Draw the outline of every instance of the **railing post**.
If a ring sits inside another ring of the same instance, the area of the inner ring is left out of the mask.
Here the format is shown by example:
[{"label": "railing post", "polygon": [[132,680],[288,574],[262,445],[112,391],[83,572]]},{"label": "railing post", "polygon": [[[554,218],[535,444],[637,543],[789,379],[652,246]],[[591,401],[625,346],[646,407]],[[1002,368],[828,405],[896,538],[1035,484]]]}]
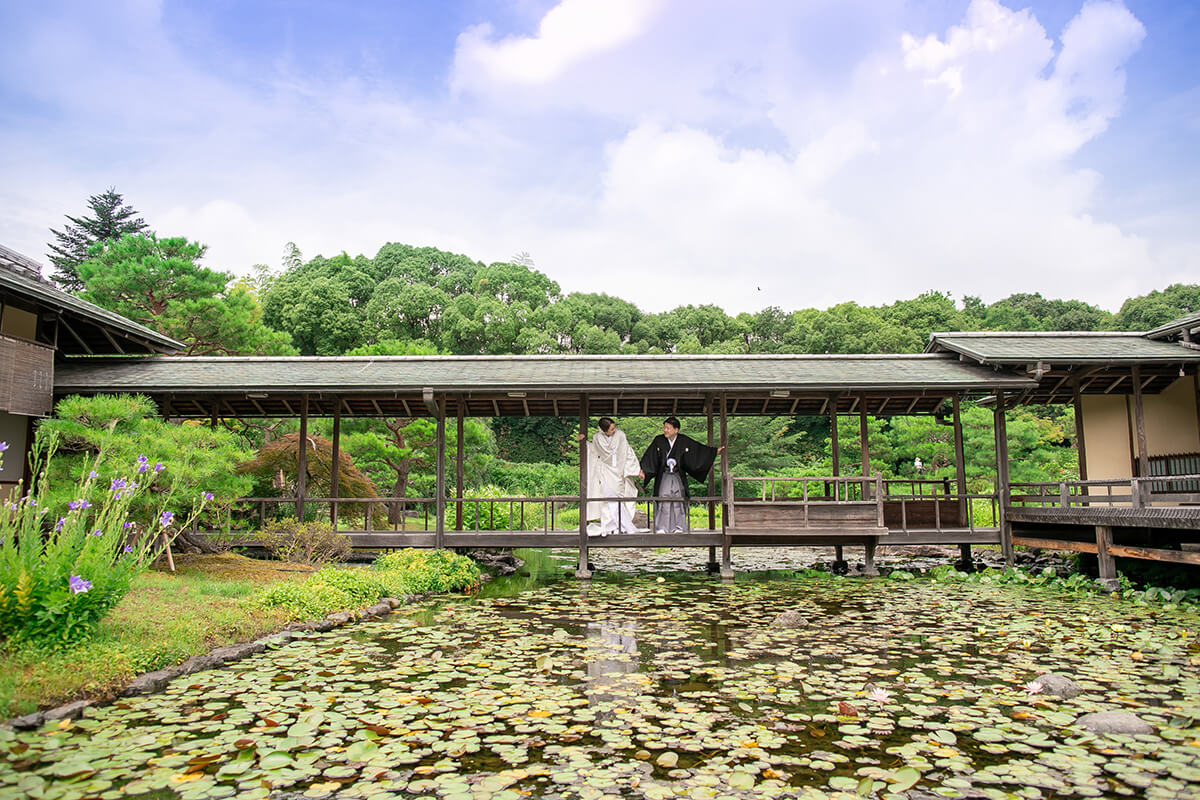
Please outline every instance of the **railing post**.
[{"label": "railing post", "polygon": [[334,532],[338,531],[339,505],[337,501],[339,495],[340,439],[341,411],[342,401],[340,397],[335,397],[334,402],[332,428],[330,479],[331,501],[330,507],[331,525]]},{"label": "railing post", "polygon": [[1063,508],[1070,508],[1070,498],[1067,483],[1063,480],[1059,485],[1059,501]]},{"label": "railing post", "polygon": [[733,571],[731,561],[731,538],[730,529],[736,526],[735,513],[735,498],[732,477],[730,473],[730,463],[728,447],[727,396],[723,393],[720,397],[720,440],[722,448],[721,455],[722,493],[725,503],[723,507],[722,522],[723,541],[720,574],[722,578],[733,578]]},{"label": "railing post", "polygon": [[1131,490],[1131,504],[1134,509],[1141,509],[1143,505],[1142,482],[1139,478],[1135,477],[1130,479]]},{"label": "railing post", "polygon": [[301,397],[300,410],[300,426],[298,442],[296,517],[299,524],[304,522],[305,497],[307,489],[307,435],[309,400],[309,396],[305,394]]},{"label": "railing post", "polygon": [[580,435],[579,446],[579,557],[575,574],[578,579],[590,579],[592,573],[589,562],[587,522],[588,459],[587,437],[589,413],[589,397],[581,393],[579,403],[579,431]]}]

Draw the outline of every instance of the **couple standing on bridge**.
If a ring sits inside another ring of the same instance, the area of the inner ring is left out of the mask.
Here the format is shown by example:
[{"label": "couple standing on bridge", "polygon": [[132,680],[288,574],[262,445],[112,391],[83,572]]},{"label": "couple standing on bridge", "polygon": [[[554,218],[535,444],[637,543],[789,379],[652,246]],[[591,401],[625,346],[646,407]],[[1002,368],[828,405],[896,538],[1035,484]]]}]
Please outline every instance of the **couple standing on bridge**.
[{"label": "couple standing on bridge", "polygon": [[[689,527],[687,500],[689,496],[687,482],[688,476],[702,482],[706,479],[716,457],[723,449],[702,444],[680,433],[680,421],[672,415],[664,420],[662,434],[655,437],[639,461],[623,433],[610,417],[602,417],[588,452],[588,496],[606,498],[636,498],[635,478],[646,483],[653,481],[654,508],[653,521],[655,533],[685,532]],[[587,502],[587,519],[600,521],[588,525],[589,535],[605,536],[620,532],[627,533],[646,532],[645,528],[638,528],[634,521],[635,505],[633,501],[602,500]],[[587,437],[581,432],[577,437],[581,442]]]}]

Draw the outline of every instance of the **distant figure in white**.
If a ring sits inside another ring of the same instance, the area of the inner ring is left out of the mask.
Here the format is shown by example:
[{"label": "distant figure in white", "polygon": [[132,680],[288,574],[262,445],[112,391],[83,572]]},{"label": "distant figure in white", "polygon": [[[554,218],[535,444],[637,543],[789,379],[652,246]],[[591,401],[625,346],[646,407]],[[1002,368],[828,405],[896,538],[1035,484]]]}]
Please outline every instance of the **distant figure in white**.
[{"label": "distant figure in white", "polygon": [[[628,443],[625,434],[610,417],[604,417],[599,420],[599,429],[592,439],[588,452],[588,497],[637,497],[635,480],[642,474],[638,458]],[[588,535],[606,536],[612,533],[632,533],[643,531],[634,524],[635,502],[610,500],[587,502]],[[581,442],[585,437],[581,432],[577,437]],[[598,524],[590,521],[598,519]]]}]

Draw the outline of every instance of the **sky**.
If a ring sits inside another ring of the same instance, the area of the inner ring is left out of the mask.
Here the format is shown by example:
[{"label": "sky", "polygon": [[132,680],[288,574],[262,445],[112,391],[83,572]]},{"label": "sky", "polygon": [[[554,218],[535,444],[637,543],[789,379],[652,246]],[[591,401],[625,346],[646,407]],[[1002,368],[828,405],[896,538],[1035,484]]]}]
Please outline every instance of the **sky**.
[{"label": "sky", "polygon": [[207,266],[243,275],[260,262],[277,268],[289,241],[305,255],[373,254],[387,241],[438,247],[490,263],[525,253],[565,291],[607,292],[654,311],[707,302],[735,312],[889,302],[931,290],[994,301],[1020,291],[1082,300],[1116,311],[1123,299],[1200,277],[1200,3],[1190,1],[836,0],[326,0],[125,0],[4,2],[0,14],[0,243],[47,264],[49,229],[86,210],[86,198],[115,186],[161,236],[184,236],[208,245]]}]

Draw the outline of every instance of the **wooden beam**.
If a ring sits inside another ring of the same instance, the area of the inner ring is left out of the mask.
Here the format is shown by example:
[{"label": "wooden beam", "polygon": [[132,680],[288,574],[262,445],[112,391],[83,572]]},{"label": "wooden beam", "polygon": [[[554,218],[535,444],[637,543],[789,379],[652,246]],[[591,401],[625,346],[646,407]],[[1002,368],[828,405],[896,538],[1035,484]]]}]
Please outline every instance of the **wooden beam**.
[{"label": "wooden beam", "polygon": [[[1110,550],[1113,545],[1112,526],[1099,525],[1095,527],[1096,541],[1096,550],[1098,569],[1098,581],[1107,588],[1115,590],[1120,584],[1117,576],[1114,557]],[[1133,382],[1136,387],[1137,381],[1136,374]]]},{"label": "wooden beam", "polygon": [[265,417],[268,416],[256,398],[248,398],[259,414]]},{"label": "wooden beam", "polygon": [[309,396],[305,393],[301,398],[299,439],[298,444],[297,493],[296,504],[296,518],[298,522],[304,522],[304,509],[307,486],[307,444]]},{"label": "wooden beam", "polygon": [[958,504],[959,526],[967,526],[971,522],[968,518],[969,506],[966,496],[967,490],[965,472],[965,455],[963,431],[960,410],[960,395],[956,392],[952,397],[952,422],[954,442],[956,491],[959,496]]},{"label": "wooden beam", "polygon": [[1011,526],[1006,521],[1006,507],[1009,497],[1009,472],[1005,406],[1005,393],[999,390],[996,394],[996,402],[993,412],[997,479],[996,483],[998,520],[1001,536],[1001,549],[1007,565],[1012,567],[1014,557]]},{"label": "wooden beam", "polygon": [[494,414],[497,417],[501,416],[499,408],[497,399],[492,397],[492,403]]},{"label": "wooden beam", "polygon": [[870,477],[869,447],[868,440],[867,407],[867,403],[864,395],[859,408],[860,433],[861,467],[862,477]]},{"label": "wooden beam", "polygon": [[413,416],[409,405],[406,399],[402,398],[399,398],[402,406],[404,408],[405,416],[409,417]]},{"label": "wooden beam", "polygon": [[920,397],[914,397],[907,408],[905,413],[906,415],[911,414],[913,410],[919,402]]},{"label": "wooden beam", "polygon": [[559,417],[560,415],[557,396],[552,399],[552,404],[553,410],[555,417]]},{"label": "wooden beam", "polygon": [[579,400],[579,442],[578,446],[579,460],[579,537],[577,569],[575,574],[578,579],[589,579],[592,575],[589,562],[587,525],[588,521],[587,505],[588,483],[588,444],[587,440],[589,413],[588,398],[587,394],[581,394]]},{"label": "wooden beam", "polygon": [[65,327],[68,332],[81,346],[88,355],[93,355],[94,353],[90,346],[86,342],[63,317],[59,317],[59,323],[61,327]]},{"label": "wooden beam", "polygon": [[435,396],[432,388],[427,387],[422,390],[422,400],[425,407],[431,415],[439,418],[444,416],[444,403],[440,404]]},{"label": "wooden beam", "polygon": [[435,548],[440,549],[444,548],[445,530],[446,470],[445,400],[439,403],[430,390],[428,398],[423,394],[423,399],[427,408],[436,409],[436,429],[435,502],[436,516],[435,539]]},{"label": "wooden beam", "polygon": [[1185,564],[1200,565],[1200,553],[1188,551],[1179,551],[1156,548],[1147,548],[1112,544],[1108,548],[1109,553],[1115,557],[1135,558]]},{"label": "wooden beam", "polygon": [[[342,400],[339,396],[335,401],[333,406],[330,481],[330,496],[335,500],[339,498],[340,458],[340,439]],[[333,501],[330,506],[331,526],[335,532],[338,526],[339,504]]]},{"label": "wooden beam", "polygon": [[720,443],[722,448],[720,458],[722,481],[722,496],[724,500],[722,511],[722,558],[720,572],[721,578],[733,578],[731,559],[731,543],[730,530],[734,525],[734,493],[732,477],[730,471],[730,462],[728,446],[727,411],[727,396],[723,393],[720,397]]},{"label": "wooden beam", "polygon": [[1132,374],[1134,409],[1134,416],[1137,446],[1137,474],[1140,478],[1149,476],[1149,468],[1142,389],[1140,378],[1140,366],[1136,364],[1132,366]]},{"label": "wooden beam", "polygon": [[837,404],[835,399],[829,410],[829,414],[831,430],[831,464],[833,477],[840,477],[840,451],[838,425]]},{"label": "wooden beam", "polygon": [[1044,549],[1063,550],[1093,554],[1097,552],[1097,545],[1093,542],[1079,542],[1066,540],[1039,538],[1022,535],[1014,535],[1012,540],[1014,545]]},{"label": "wooden beam", "polygon": [[457,398],[456,407],[456,501],[455,522],[455,531],[462,531],[463,505],[461,501],[463,497],[464,470],[464,452],[465,402],[461,395]]},{"label": "wooden beam", "polygon": [[823,416],[828,408],[831,399],[827,397],[823,398],[821,406],[818,412],[818,416]]},{"label": "wooden beam", "polygon": [[800,401],[800,397],[796,397],[793,402],[789,412],[790,415],[795,415],[798,406]]},{"label": "wooden beam", "polygon": [[521,402],[524,414],[526,417],[530,416],[529,408],[528,403],[526,398],[522,397]]},{"label": "wooden beam", "polygon": [[889,397],[884,397],[877,411],[877,415],[882,415],[890,399]]},{"label": "wooden beam", "polygon": [[1125,376],[1119,376],[1116,380],[1111,383],[1104,391],[1105,394],[1111,393],[1117,386],[1125,380]]}]

